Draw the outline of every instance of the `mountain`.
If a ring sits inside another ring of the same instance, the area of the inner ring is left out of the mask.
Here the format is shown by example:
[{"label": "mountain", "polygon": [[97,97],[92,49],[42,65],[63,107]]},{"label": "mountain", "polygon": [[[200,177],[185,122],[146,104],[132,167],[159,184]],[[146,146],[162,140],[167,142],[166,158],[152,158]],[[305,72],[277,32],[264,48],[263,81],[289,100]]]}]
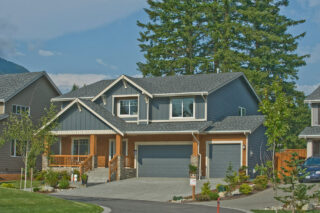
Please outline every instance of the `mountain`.
[{"label": "mountain", "polygon": [[21,73],[30,72],[27,69],[19,65],[12,62],[6,60],[0,57],[0,75],[2,74],[6,74]]}]

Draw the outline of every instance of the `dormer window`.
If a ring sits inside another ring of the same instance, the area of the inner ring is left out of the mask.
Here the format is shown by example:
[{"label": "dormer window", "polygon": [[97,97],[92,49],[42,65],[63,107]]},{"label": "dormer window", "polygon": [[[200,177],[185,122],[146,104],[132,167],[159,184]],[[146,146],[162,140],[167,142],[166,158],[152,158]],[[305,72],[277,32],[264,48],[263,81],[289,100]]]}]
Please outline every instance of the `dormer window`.
[{"label": "dormer window", "polygon": [[172,98],[171,101],[171,118],[175,119],[176,118],[194,118],[194,102],[195,104],[194,98],[187,97],[189,98]]},{"label": "dormer window", "polygon": [[137,99],[120,99],[118,102],[118,116],[121,117],[136,117],[138,113],[138,106]]}]

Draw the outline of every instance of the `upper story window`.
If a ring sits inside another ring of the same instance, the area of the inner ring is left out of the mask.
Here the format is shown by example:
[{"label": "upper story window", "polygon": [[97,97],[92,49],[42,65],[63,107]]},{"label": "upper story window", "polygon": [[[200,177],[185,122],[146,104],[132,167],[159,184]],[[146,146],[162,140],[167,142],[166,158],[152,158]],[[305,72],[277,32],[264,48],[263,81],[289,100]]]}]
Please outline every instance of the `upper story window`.
[{"label": "upper story window", "polygon": [[194,98],[187,97],[189,98],[172,98],[171,101],[171,118],[194,118]]},{"label": "upper story window", "polygon": [[241,107],[240,105],[239,110],[239,116],[246,116],[246,108],[245,107]]},{"label": "upper story window", "polygon": [[30,116],[30,107],[28,106],[17,105],[13,104],[12,107],[12,113],[14,114],[21,115],[22,113],[23,112],[27,112]]},{"label": "upper story window", "polygon": [[136,117],[138,113],[138,103],[137,99],[120,99],[118,102],[118,116],[127,117]]}]

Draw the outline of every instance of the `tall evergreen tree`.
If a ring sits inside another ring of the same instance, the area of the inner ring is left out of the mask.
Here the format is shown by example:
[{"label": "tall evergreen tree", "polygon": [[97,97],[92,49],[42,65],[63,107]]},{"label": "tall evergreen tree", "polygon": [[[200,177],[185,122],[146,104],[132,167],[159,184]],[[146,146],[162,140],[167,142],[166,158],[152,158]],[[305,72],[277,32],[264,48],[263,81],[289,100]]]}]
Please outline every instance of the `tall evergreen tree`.
[{"label": "tall evergreen tree", "polygon": [[187,74],[195,74],[201,72],[205,72],[208,67],[205,67],[207,60],[203,53],[202,43],[204,38],[203,34],[201,33],[203,14],[201,8],[201,0],[187,0],[183,1],[169,0],[158,1],[154,0],[148,0],[149,8],[145,10],[151,20],[147,23],[137,22],[138,26],[142,27],[144,31],[140,33],[140,39],[139,37],[141,51],[146,53],[145,54],[146,63],[140,62],[137,64],[139,69],[144,76],[150,75],[159,76],[164,75]]}]

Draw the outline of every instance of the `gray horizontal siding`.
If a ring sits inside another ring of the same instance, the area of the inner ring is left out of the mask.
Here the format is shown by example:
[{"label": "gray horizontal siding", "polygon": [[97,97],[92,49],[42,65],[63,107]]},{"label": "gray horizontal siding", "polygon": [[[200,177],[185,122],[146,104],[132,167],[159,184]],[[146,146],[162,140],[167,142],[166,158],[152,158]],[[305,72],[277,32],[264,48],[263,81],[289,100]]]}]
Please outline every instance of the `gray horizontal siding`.
[{"label": "gray horizontal siding", "polygon": [[320,104],[311,104],[311,108],[312,122],[312,126],[319,125],[320,123]]},{"label": "gray horizontal siding", "polygon": [[218,121],[222,119],[227,116],[235,116],[239,115],[239,106],[245,107],[247,111],[247,115],[255,115],[260,114],[257,109],[259,108],[257,99],[255,97],[251,92],[248,86],[242,78],[239,78],[209,95],[208,96],[208,120],[213,121]]},{"label": "gray horizontal siding", "polygon": [[111,130],[111,128],[104,123],[98,118],[90,112],[85,108],[81,107],[82,111],[79,111],[77,105],[74,105],[58,118],[58,122],[59,126],[58,126],[57,130]]}]

